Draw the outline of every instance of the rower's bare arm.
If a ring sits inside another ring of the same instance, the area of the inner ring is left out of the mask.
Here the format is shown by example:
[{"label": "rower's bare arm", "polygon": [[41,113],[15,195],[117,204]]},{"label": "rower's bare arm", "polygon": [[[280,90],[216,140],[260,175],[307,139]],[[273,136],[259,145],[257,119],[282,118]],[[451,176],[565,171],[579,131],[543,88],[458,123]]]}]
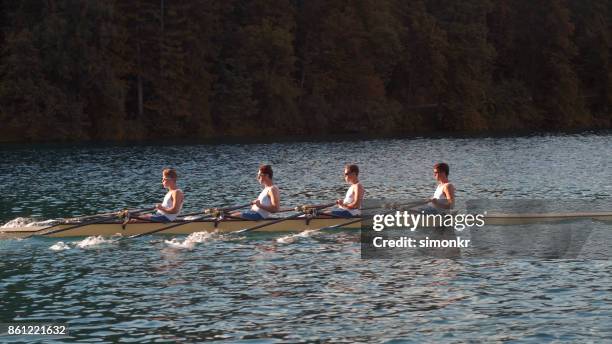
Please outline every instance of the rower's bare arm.
[{"label": "rower's bare arm", "polygon": [[172,195],[173,201],[173,205],[171,208],[167,208],[163,209],[166,213],[174,214],[178,213],[181,208],[182,204],[184,200],[184,194],[179,190],[175,190]]},{"label": "rower's bare arm", "polygon": [[448,201],[448,209],[452,209],[454,205],[455,200],[454,195],[455,193],[455,189],[453,185],[449,183],[448,183],[444,189],[443,191]]},{"label": "rower's bare arm", "polygon": [[358,185],[352,186],[354,195],[353,200],[353,202],[344,205],[345,208],[352,209],[356,209],[360,208],[361,204],[360,204],[362,196],[363,196],[363,188],[359,183]]},{"label": "rower's bare arm", "polygon": [[271,206],[266,208],[266,210],[274,213],[279,211],[280,207],[280,195],[279,191],[277,187],[272,187],[269,194],[271,202]]}]

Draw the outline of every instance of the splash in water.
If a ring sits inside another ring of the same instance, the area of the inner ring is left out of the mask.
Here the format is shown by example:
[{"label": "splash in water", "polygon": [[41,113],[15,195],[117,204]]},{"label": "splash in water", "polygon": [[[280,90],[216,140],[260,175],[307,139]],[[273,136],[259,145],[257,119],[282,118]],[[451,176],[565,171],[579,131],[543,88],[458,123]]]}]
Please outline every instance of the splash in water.
[{"label": "splash in water", "polygon": [[44,227],[53,225],[57,224],[62,221],[58,219],[53,219],[41,221],[37,221],[32,218],[22,217],[18,217],[9,221],[0,227],[1,228],[8,228],[31,227]]},{"label": "splash in water", "polygon": [[169,240],[165,240],[165,243],[171,247],[175,248],[186,249],[190,250],[194,248],[197,243],[205,242],[210,240],[214,237],[217,236],[216,233],[202,232],[196,232],[190,234],[185,240],[181,241],[176,238]]},{"label": "splash in water", "polygon": [[285,236],[276,239],[277,243],[286,244],[290,244],[294,242],[300,238],[305,238],[310,237],[319,233],[321,231],[319,231],[315,229],[310,229],[312,230],[306,230],[299,233]]},{"label": "splash in water", "polygon": [[61,241],[53,245],[48,249],[56,251],[62,251],[71,249],[71,247],[67,244]]},{"label": "splash in water", "polygon": [[106,239],[104,237],[100,236],[90,236],[76,243],[76,246],[80,248],[86,248],[103,244],[108,243],[114,242],[114,240]]}]

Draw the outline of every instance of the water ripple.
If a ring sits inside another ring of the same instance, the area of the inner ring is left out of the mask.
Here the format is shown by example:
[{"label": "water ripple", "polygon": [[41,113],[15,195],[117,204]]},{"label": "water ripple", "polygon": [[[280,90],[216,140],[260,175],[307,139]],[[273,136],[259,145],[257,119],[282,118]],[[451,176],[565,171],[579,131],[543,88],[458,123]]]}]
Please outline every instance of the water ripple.
[{"label": "water ripple", "polygon": [[[348,231],[301,236],[288,243],[276,243],[282,235],[252,233],[232,240],[222,236],[164,238],[148,237],[119,242],[107,239],[103,243],[91,239],[79,247],[83,239],[65,241],[66,250],[50,250],[60,241],[48,238],[0,241],[0,323],[23,321],[67,322],[71,340],[94,342],[200,342],[208,340],[269,343],[328,342],[466,342],[470,341],[575,342],[610,342],[612,335],[609,324],[612,317],[612,264],[609,260],[593,261],[570,260],[442,259],[418,257],[402,260],[360,260],[359,236]],[[283,201],[289,204],[337,199],[344,191],[341,175],[343,163],[358,162],[370,197],[406,198],[428,196],[434,187],[430,166],[441,159],[451,163],[451,176],[462,198],[532,198],[551,199],[574,198],[610,198],[611,135],[568,135],[513,138],[377,140],[358,142],[336,142],[108,147],[16,147],[0,149],[0,174],[12,177],[0,186],[3,222],[18,217],[55,218],[149,205],[164,196],[159,184],[161,167],[172,166],[180,170],[182,187],[187,190],[187,212],[209,205],[241,203],[259,193],[254,172],[260,162],[274,163],[276,180],[283,188]]]}]

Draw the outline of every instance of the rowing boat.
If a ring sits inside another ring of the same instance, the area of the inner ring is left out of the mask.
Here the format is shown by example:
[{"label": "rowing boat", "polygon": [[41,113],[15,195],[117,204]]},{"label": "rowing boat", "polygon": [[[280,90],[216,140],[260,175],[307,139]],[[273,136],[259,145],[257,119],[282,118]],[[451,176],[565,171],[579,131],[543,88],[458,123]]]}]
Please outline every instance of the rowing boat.
[{"label": "rowing boat", "polygon": [[[312,218],[294,218],[267,225],[280,219],[272,218],[258,221],[235,219],[225,219],[221,220],[207,219],[188,221],[181,220],[169,223],[137,222],[124,225],[119,221],[108,223],[98,223],[81,226],[77,228],[60,231],[64,228],[74,227],[76,223],[70,223],[49,227],[28,227],[0,228],[0,239],[19,238],[34,235],[45,235],[45,233],[53,231],[48,237],[71,237],[101,235],[108,236],[119,234],[125,236],[137,235],[166,227],[172,227],[167,230],[163,230],[155,234],[178,235],[197,232],[216,232],[225,233],[238,231],[247,228],[260,225],[265,225],[255,231],[262,232],[297,232],[305,230],[342,225],[339,227],[356,229],[361,227],[360,221],[345,226],[341,224],[357,219],[335,218],[320,216]],[[572,221],[586,219],[605,221],[612,221],[612,212],[583,212],[581,213],[550,213],[516,214],[490,213],[484,216],[485,225],[518,225],[555,222]],[[182,221],[185,225],[179,225]]]},{"label": "rowing boat", "polygon": [[517,225],[539,223],[557,222],[583,220],[612,221],[612,212],[569,212],[565,213],[522,213],[518,214],[496,213],[489,213],[484,216],[486,226],[487,225]]},{"label": "rowing boat", "polygon": [[[166,223],[142,222],[129,223],[124,226],[122,222],[100,223],[91,224],[72,229],[60,230],[64,228],[74,227],[76,223],[63,224],[51,227],[28,227],[0,228],[0,239],[18,238],[33,235],[45,235],[45,233],[53,231],[48,237],[71,237],[100,235],[109,236],[119,234],[123,236],[131,236],[149,232],[166,227],[175,226],[165,231],[161,231],[155,234],[178,235],[197,232],[217,232],[224,233],[233,232],[258,225],[263,225],[280,219],[270,217],[269,219],[256,221],[236,219],[225,219],[221,220],[207,219],[192,221],[177,221]],[[295,218],[264,226],[255,231],[262,232],[297,232],[309,229],[317,229],[330,226],[340,225],[354,219],[322,217],[312,218]],[[346,226],[346,228],[360,228],[360,223],[356,222]],[[182,222],[186,224],[174,226]]]}]

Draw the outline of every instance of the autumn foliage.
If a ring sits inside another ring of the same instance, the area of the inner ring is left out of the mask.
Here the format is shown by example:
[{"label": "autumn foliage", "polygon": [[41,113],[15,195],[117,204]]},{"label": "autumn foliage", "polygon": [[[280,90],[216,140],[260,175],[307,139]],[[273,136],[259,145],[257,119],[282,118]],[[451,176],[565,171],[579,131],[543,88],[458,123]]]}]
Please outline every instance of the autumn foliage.
[{"label": "autumn foliage", "polygon": [[269,0],[181,1],[24,0],[0,2],[0,141],[77,140],[106,140],[324,134],[337,133],[396,133],[413,134],[437,131],[464,132],[606,128],[612,127],[611,2],[600,0],[538,0],[407,0],[307,0],[275,1]]}]

